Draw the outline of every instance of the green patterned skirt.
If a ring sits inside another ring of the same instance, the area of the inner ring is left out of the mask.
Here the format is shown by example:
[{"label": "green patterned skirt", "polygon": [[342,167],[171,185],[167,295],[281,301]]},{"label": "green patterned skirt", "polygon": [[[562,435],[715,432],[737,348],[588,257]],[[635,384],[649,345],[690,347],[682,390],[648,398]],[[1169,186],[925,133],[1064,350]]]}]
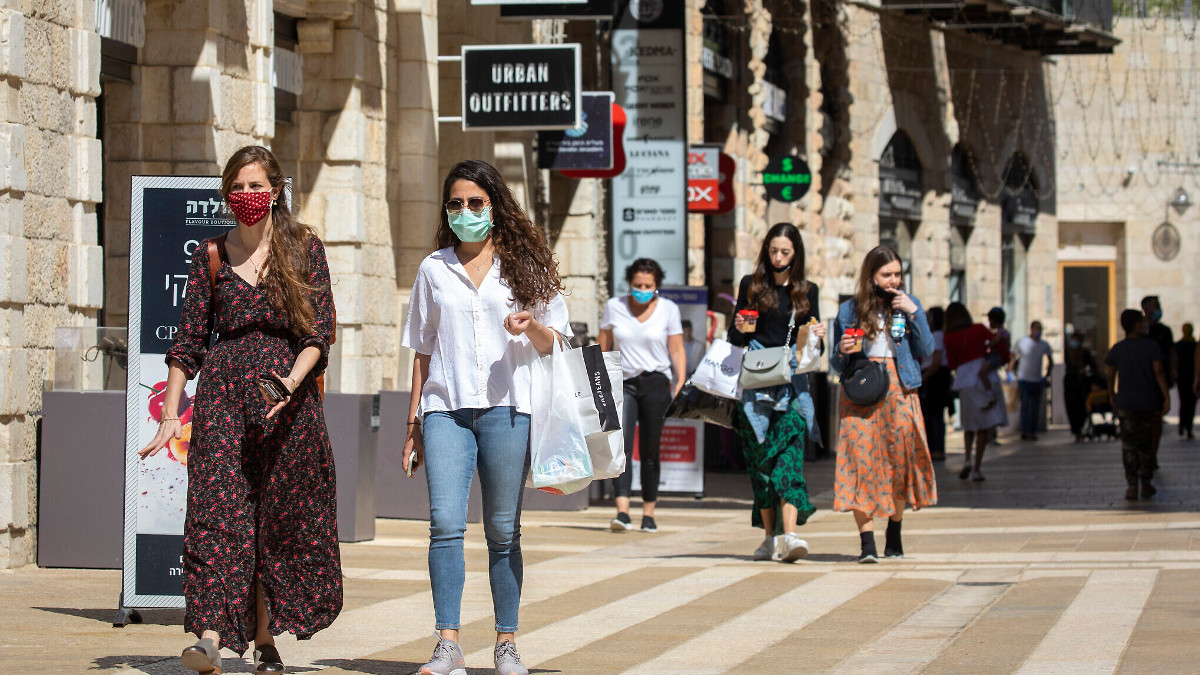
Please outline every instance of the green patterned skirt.
[{"label": "green patterned skirt", "polygon": [[[794,396],[785,411],[773,411],[764,442],[760,444],[742,407],[738,407],[738,429],[754,495],[752,522],[753,527],[763,528],[761,509],[775,508],[778,512],[781,501],[795,506],[798,510],[797,525],[803,525],[816,509],[810,502],[803,473],[803,460],[806,425],[796,404],[797,400]],[[782,519],[777,512],[774,534],[782,534]]]}]

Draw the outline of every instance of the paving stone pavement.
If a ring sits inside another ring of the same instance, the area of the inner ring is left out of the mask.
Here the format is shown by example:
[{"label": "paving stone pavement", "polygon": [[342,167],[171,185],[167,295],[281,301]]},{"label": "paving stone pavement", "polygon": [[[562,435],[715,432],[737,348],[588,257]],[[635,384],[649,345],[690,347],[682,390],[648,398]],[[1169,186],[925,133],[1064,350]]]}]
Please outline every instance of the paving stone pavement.
[{"label": "paving stone pavement", "polygon": [[[736,474],[712,474],[706,499],[667,499],[660,504],[658,534],[609,533],[610,506],[577,513],[527,512],[523,520],[526,570],[518,644],[533,673],[1200,673],[1200,443],[1177,440],[1173,425],[1164,436],[1157,497],[1126,503],[1119,447],[1115,442],[1072,444],[1061,430],[1030,444],[1007,438],[986,457],[983,484],[957,480],[961,449],[938,467],[940,505],[905,517],[905,558],[868,566],[855,563],[858,541],[850,515],[831,513],[833,461],[809,463],[806,473],[819,511],[800,532],[812,549],[808,558],[792,565],[749,560],[762,536],[749,526],[747,480]],[[181,632],[182,610],[144,611],[145,622],[120,629],[110,626],[121,575],[115,571],[28,568],[0,573],[0,673],[179,673],[178,652],[191,641]],[[426,570],[426,523],[380,519],[374,541],[343,546],[346,605],[337,623],[308,642],[282,637],[278,643],[291,672],[411,674],[432,652],[432,607]],[[462,642],[471,675],[491,673],[492,614],[482,533],[477,525],[468,531]],[[252,672],[252,664],[225,653],[226,672]]]}]

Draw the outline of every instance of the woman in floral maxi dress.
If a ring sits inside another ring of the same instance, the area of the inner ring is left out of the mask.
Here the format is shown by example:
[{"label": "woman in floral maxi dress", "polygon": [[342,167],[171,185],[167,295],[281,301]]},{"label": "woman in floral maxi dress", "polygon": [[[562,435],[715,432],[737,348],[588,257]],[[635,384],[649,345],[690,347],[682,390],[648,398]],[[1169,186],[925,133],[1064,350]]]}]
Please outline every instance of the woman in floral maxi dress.
[{"label": "woman in floral maxi dress", "polygon": [[[275,157],[265,147],[244,147],[230,159],[223,174],[222,194],[239,220],[236,228],[216,239],[221,264],[214,278],[210,276],[207,240],[194,252],[180,326],[168,355],[169,376],[160,429],[141,456],[153,455],[181,431],[177,405],[186,380],[198,375],[188,467],[188,503],[184,534],[185,629],[202,639],[182,654],[183,665],[203,673],[221,673],[220,646],[242,655],[253,638],[256,673],[285,671],[272,637],[287,631],[304,640],[332,623],[342,606],[342,579],[337,538],[334,464],[316,377],[324,370],[334,327],[334,310],[324,246],[311,230],[293,219],[284,200],[278,198],[284,179]],[[290,395],[275,404],[260,390],[258,379],[275,374]]]}]

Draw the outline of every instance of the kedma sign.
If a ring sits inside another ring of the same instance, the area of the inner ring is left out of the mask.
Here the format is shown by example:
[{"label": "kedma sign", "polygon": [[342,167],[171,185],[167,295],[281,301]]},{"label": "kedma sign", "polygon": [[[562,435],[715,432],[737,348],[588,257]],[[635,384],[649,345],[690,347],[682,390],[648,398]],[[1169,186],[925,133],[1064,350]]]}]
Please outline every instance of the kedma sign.
[{"label": "kedma sign", "polygon": [[580,47],[577,43],[564,45],[520,45],[466,46],[462,48],[462,88],[463,129],[477,131],[571,129],[580,125],[581,93]]}]

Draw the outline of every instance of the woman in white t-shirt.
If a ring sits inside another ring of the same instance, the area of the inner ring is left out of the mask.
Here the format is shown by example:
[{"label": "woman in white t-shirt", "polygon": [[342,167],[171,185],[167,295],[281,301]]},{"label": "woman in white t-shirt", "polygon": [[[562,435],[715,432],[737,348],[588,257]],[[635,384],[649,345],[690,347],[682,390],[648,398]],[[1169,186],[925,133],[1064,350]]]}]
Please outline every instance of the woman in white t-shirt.
[{"label": "woman in white t-shirt", "polygon": [[[608,300],[600,323],[599,343],[604,351],[616,349],[621,353],[624,397],[622,423],[626,456],[626,469],[618,479],[616,493],[617,515],[609,526],[616,533],[634,529],[629,515],[632,480],[631,466],[635,427],[639,429],[638,436],[643,516],[640,529],[647,532],[657,532],[654,512],[660,478],[660,443],[665,413],[673,397],[682,387],[686,378],[686,355],[679,307],[674,302],[657,294],[664,274],[660,265],[652,259],[640,258],[627,267],[625,278],[632,292]],[[671,381],[672,372],[675,380],[673,388]]]},{"label": "woman in white t-shirt", "polygon": [[529,468],[530,372],[533,352],[549,353],[558,335],[571,336],[560,278],[543,230],[529,220],[494,167],[476,159],[454,165],[444,182],[442,213],[436,235],[438,250],[422,261],[413,287],[402,345],[415,350],[408,429],[402,464],[408,474],[424,462],[430,501],[430,541],[428,558],[438,642],[431,659],[418,673],[437,675],[466,673],[458,637],[465,568],[463,549],[470,486],[477,469],[480,480],[496,635],[494,658],[497,675],[529,675],[514,647],[523,573],[520,539],[521,495]]}]

